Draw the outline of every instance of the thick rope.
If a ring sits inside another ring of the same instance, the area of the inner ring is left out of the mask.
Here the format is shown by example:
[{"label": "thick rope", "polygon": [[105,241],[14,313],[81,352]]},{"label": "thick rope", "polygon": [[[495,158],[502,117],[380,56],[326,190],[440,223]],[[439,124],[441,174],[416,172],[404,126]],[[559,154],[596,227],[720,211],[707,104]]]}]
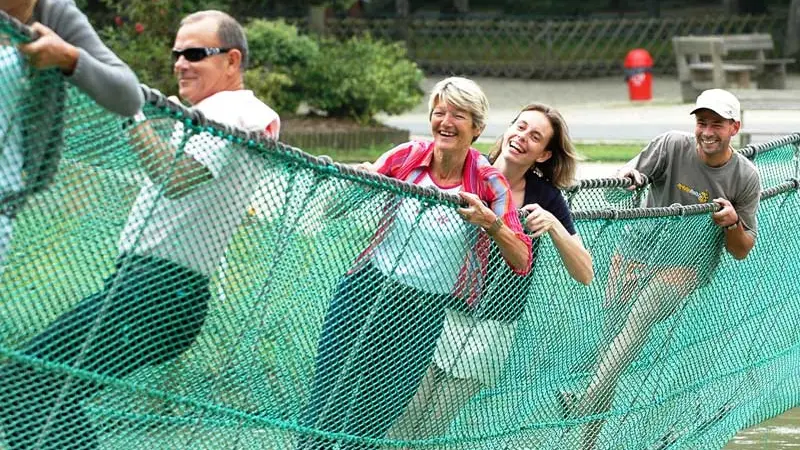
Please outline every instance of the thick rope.
[{"label": "thick rope", "polygon": [[788,145],[793,145],[797,146],[800,145],[800,132],[798,132],[759,144],[751,144],[739,150],[741,154],[749,159],[753,159],[758,154],[766,152]]},{"label": "thick rope", "polygon": [[[259,133],[249,132],[208,119],[200,112],[168,100],[160,91],[141,85],[146,101],[152,105],[165,111],[170,115],[180,120],[186,120],[192,125],[212,134],[240,144],[244,144],[258,153],[275,153],[305,167],[324,172],[334,176],[400,194],[409,194],[415,198],[453,206],[465,206],[461,198],[432,188],[422,187],[399,180],[359,169],[347,164],[334,162],[327,156],[314,156],[294,147],[282,143]],[[719,211],[719,205],[711,203],[694,205],[672,205],[668,207],[615,209],[599,209],[573,212],[573,217],[577,220],[626,220],[630,219],[681,216],[704,214]],[[633,184],[632,180],[625,178],[598,178],[582,180],[572,187],[565,189],[565,193],[574,194],[581,190],[590,189],[627,188]],[[743,151],[745,155],[763,152],[775,147],[800,143],[800,132],[765,143],[746,147]],[[786,190],[798,188],[794,185],[790,183],[782,185]],[[651,182],[645,176],[645,185]]]},{"label": "thick rope", "polygon": [[3,23],[4,27],[16,35],[16,37],[21,37],[28,41],[35,40],[39,35],[28,26],[8,14],[4,11],[0,10],[0,23]]}]

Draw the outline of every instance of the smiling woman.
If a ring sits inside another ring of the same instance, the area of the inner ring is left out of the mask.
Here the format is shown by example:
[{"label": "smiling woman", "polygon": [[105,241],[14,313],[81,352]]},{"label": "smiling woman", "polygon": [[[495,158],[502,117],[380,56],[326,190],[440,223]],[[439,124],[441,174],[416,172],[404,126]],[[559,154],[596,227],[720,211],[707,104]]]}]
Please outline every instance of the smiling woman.
[{"label": "smiling woman", "polygon": [[[525,235],[513,204],[508,181],[471,145],[483,131],[489,103],[478,85],[466,78],[452,77],[437,83],[430,96],[429,107],[433,141],[413,141],[394,148],[379,158],[375,164],[363,163],[360,168],[411,183],[459,195],[468,206],[457,210],[441,205],[423,207],[414,199],[392,200],[381,228],[337,288],[326,315],[319,341],[314,382],[302,424],[322,431],[381,439],[414,394],[430,362],[445,319],[445,309],[450,307],[468,311],[483,279],[487,260],[488,240],[493,239],[512,272],[526,275],[531,264],[531,239]],[[313,437],[303,437],[298,444],[301,449],[332,449],[338,443]],[[341,449],[370,448],[363,443],[339,442]],[[431,240],[444,251],[431,254],[424,252]],[[365,286],[383,285],[383,289],[372,289],[377,295],[365,294]],[[351,382],[348,372],[360,372],[358,382]],[[372,310],[379,311],[380,319],[368,320]]]}]

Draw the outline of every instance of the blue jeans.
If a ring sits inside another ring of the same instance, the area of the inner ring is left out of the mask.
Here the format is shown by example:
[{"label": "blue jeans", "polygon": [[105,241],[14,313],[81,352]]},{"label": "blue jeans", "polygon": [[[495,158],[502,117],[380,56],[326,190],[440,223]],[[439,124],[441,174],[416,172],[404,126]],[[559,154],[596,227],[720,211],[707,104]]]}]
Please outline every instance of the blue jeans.
[{"label": "blue jeans", "polygon": [[[168,261],[150,257],[128,255],[120,258],[118,269],[106,282],[103,290],[83,300],[53,322],[21,348],[22,353],[41,360],[116,378],[125,376],[140,368],[169,361],[177,357],[192,345],[199,333],[205,320],[210,296],[207,277]],[[9,450],[41,449],[46,450],[69,449],[94,449],[98,446],[96,434],[81,404],[101,389],[102,384],[73,375],[34,367],[11,360],[0,368],[0,414]]]},{"label": "blue jeans", "polygon": [[[326,433],[341,433],[359,437],[382,438],[413,396],[431,361],[436,342],[442,331],[446,303],[454,301],[447,295],[426,293],[391,280],[368,263],[364,268],[344,278],[340,283],[331,301],[319,340],[314,381],[308,404],[300,423]],[[378,448],[376,446],[339,439],[305,435],[300,438],[298,448],[306,450],[332,449],[338,442],[346,450]]]}]

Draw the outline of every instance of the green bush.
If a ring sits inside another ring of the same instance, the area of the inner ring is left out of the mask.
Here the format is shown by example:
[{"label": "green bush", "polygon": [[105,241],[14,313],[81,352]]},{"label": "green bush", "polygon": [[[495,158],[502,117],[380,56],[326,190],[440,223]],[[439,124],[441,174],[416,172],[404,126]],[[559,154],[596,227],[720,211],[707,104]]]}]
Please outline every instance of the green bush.
[{"label": "green bush", "polygon": [[253,90],[258,97],[267,103],[280,114],[294,113],[304,98],[303,89],[296,81],[301,73],[307,70],[312,62],[319,57],[319,47],[316,41],[309,37],[299,34],[297,28],[281,20],[271,21],[258,19],[247,24],[246,31],[250,53],[250,67],[245,76],[245,83],[248,88]]},{"label": "green bush", "polygon": [[294,93],[294,83],[290,76],[286,74],[268,70],[262,67],[254,67],[245,71],[244,80],[246,89],[252,90],[257,97],[271,107],[279,114],[292,113],[296,111],[299,101],[299,96]]},{"label": "green bush", "polygon": [[294,70],[307,67],[319,54],[319,47],[316,41],[310,37],[299,34],[297,28],[281,20],[271,21],[258,19],[250,22],[246,25],[246,31],[251,57],[251,67],[266,66],[272,68],[278,67],[285,69]]},{"label": "green bush", "polygon": [[297,82],[305,94],[305,100],[311,108],[324,111],[331,117],[350,117],[362,123],[368,123],[378,113],[399,114],[415,106],[423,96],[420,87],[423,75],[414,62],[410,61],[403,46],[395,43],[384,43],[365,35],[342,42],[326,39],[320,42],[320,56],[313,60],[309,69],[300,73]]},{"label": "green bush", "polygon": [[140,33],[135,32],[135,24],[114,28],[108,28],[104,30],[103,35],[106,44],[124,61],[128,64],[137,75],[140,82],[165,94],[170,95],[177,93],[177,84],[173,74],[171,57],[172,39],[165,36],[147,33],[147,29]]}]

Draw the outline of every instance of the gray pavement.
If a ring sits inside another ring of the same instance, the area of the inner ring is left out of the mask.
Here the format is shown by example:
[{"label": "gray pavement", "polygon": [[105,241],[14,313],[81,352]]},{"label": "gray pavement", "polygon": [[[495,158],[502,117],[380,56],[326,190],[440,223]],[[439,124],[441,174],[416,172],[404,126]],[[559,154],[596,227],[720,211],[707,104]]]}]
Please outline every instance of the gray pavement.
[{"label": "gray pavement", "polygon": [[[675,77],[656,76],[653,87],[653,100],[645,102],[632,102],[628,100],[627,86],[621,76],[582,80],[526,80],[491,78],[472,78],[484,89],[490,102],[490,116],[482,140],[495,140],[520,108],[531,101],[543,102],[558,108],[566,118],[572,138],[579,142],[644,142],[663,132],[674,129],[691,131],[694,123],[690,114],[691,104],[681,104],[679,84]],[[746,127],[762,130],[787,131],[800,131],[800,111],[751,111],[745,115]],[[411,111],[397,116],[380,116],[380,120],[392,126],[409,129],[413,136],[431,136],[427,114],[427,97]],[[789,89],[800,89],[800,75],[790,75],[787,84]],[[443,77],[431,77],[425,79],[422,86],[426,93]]]}]

